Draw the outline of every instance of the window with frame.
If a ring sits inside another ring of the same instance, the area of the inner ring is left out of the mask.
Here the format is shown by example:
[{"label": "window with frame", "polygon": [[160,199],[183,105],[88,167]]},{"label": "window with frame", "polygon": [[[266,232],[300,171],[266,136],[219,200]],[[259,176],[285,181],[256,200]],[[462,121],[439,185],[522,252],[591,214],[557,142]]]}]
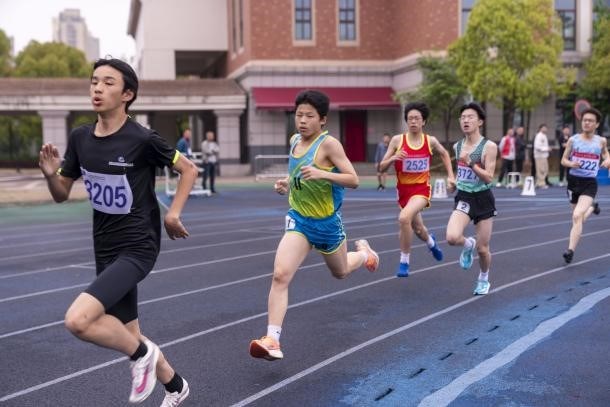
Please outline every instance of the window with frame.
[{"label": "window with frame", "polygon": [[461,5],[462,3],[461,18],[461,34],[463,35],[466,31],[466,29],[469,17],[473,7],[476,2],[476,0],[462,0]]},{"label": "window with frame", "polygon": [[555,9],[561,20],[562,24],[562,30],[561,30],[564,43],[564,51],[576,50],[576,0],[555,0]]},{"label": "window with frame", "polygon": [[312,41],[312,0],[294,0],[294,37],[295,41]]},{"label": "window with frame", "polygon": [[339,24],[339,41],[357,41],[356,18],[356,0],[339,0],[339,16],[338,20]]}]

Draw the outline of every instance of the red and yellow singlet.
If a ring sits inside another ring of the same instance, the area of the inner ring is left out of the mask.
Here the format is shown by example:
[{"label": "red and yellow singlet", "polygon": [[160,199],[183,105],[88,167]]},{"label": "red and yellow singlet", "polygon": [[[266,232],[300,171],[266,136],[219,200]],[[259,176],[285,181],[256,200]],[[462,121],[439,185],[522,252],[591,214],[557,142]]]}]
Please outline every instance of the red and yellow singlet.
[{"label": "red and yellow singlet", "polygon": [[407,157],[394,163],[397,177],[397,185],[399,205],[403,208],[412,196],[421,196],[429,201],[431,196],[430,177],[430,169],[432,153],[428,134],[422,134],[419,144],[414,146],[409,143],[407,134],[402,134],[401,143],[396,152],[401,150],[405,151]]}]

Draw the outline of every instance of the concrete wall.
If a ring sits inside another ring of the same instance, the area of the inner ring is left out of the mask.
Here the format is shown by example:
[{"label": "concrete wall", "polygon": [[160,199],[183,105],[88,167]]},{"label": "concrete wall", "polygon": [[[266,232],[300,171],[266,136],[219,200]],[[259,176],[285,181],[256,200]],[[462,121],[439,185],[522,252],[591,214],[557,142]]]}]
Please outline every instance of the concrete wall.
[{"label": "concrete wall", "polygon": [[175,79],[175,51],[224,51],[228,49],[226,0],[180,0],[174,3],[169,3],[163,0],[147,0],[142,2],[142,6],[136,34],[136,63],[141,79]]}]

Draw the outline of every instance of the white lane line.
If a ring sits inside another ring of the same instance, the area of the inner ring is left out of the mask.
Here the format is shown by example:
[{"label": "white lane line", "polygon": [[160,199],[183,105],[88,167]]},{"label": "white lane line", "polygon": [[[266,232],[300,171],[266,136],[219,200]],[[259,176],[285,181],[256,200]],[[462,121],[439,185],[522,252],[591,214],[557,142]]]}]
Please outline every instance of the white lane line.
[{"label": "white lane line", "polygon": [[80,268],[95,269],[94,262],[88,262],[84,263],[65,265],[54,267],[28,271],[20,272],[11,274],[1,275],[0,280],[10,278],[25,276],[34,274],[38,274],[53,271],[64,270],[68,268]]},{"label": "white lane line", "polygon": [[[370,340],[348,349],[336,355],[306,369],[292,376],[254,394],[232,405],[232,407],[240,407],[245,406],[271,393],[281,389],[292,383],[333,363],[365,348],[389,338],[437,317],[441,316],[461,307],[485,297],[486,296],[473,296],[473,297],[450,306],[398,328],[376,337]],[[510,287],[552,274],[565,269],[571,266],[562,266],[509,283],[498,287],[490,291],[490,294],[504,290]],[[572,266],[579,265],[609,257],[610,254],[605,254],[573,264]]]},{"label": "white lane line", "polygon": [[[82,251],[91,251],[92,247],[90,244],[86,246],[75,248],[15,255],[0,258],[0,262],[5,261],[44,256],[51,255],[56,255],[72,253]],[[353,220],[344,222],[345,226],[350,226],[349,231],[369,227],[372,221],[388,220],[388,222],[380,223],[376,223],[375,226],[382,226],[395,224],[396,215],[385,216],[369,218],[365,220]],[[264,238],[258,237],[250,239],[244,239],[240,241],[223,242],[212,244],[208,244],[187,246],[171,249],[164,249],[159,254],[182,252],[192,250],[199,250],[203,248],[210,247],[234,244],[265,239],[271,239],[276,238],[273,236]],[[520,210],[518,216],[499,218],[494,222],[502,222],[517,219],[523,219],[523,210]],[[536,214],[536,218],[565,214],[566,210],[559,212],[555,212]],[[446,219],[447,216],[444,212],[443,215],[425,218],[427,222],[439,219]],[[235,232],[233,231],[221,231],[217,233],[211,232],[209,233],[217,235],[221,233],[226,234]],[[362,225],[354,226],[355,223],[365,223]],[[281,234],[282,230],[278,228],[278,234]]]},{"label": "white lane line", "polygon": [[[229,257],[225,257],[217,259],[177,266],[163,268],[154,270],[149,273],[152,275],[163,273],[171,271],[181,270],[226,262],[265,255],[273,254],[276,250],[274,250],[252,253]],[[49,290],[40,291],[2,299],[0,299],[0,303],[25,298],[54,293],[60,291],[86,286],[91,282],[67,287],[61,287]],[[554,226],[561,223],[570,223],[572,220],[561,222],[553,222],[531,226],[526,226],[494,232],[493,235],[525,230],[535,228],[537,229],[548,226]],[[374,235],[367,235],[366,238],[368,239],[391,236],[395,235],[395,231],[390,233],[386,233]],[[444,224],[434,227],[429,227],[428,230],[434,230],[440,228],[444,228]],[[582,236],[588,236],[592,234],[606,233],[605,229],[604,231],[592,232]],[[412,246],[413,249],[424,246],[422,244]],[[242,243],[252,240],[250,238],[239,242]],[[556,241],[566,240],[568,238],[562,238]],[[258,238],[257,241],[269,238]],[[444,243],[444,240],[439,240],[439,243]],[[395,249],[387,252],[399,250]],[[210,245],[214,246],[215,244]]]},{"label": "white lane line", "polygon": [[56,326],[61,324],[65,321],[63,320],[58,320],[60,321],[56,321],[27,328],[16,331],[9,332],[5,334],[0,335],[0,339],[2,339],[27,333],[30,332],[43,329],[50,327]]},{"label": "white lane line", "polygon": [[[361,349],[397,334],[432,319],[447,313],[479,299],[484,296],[475,296],[422,318],[342,352],[299,373],[255,394],[235,405],[246,405],[305,376],[318,370]],[[127,359],[126,357],[122,357],[45,382],[2,397],[0,403],[53,385],[115,364]],[[213,332],[266,316],[267,312],[263,312],[202,331],[162,344],[161,348],[172,346]],[[396,279],[398,277],[392,276],[378,280],[289,305],[288,310],[354,291],[370,286]],[[577,266],[608,257],[610,253],[574,263],[570,266],[564,266],[552,269],[493,289],[490,293],[498,292],[510,287],[560,271],[570,267]],[[428,270],[458,263],[458,261],[447,263],[415,271],[411,274],[423,272]],[[525,246],[521,249],[544,245],[548,243],[540,243],[536,245]],[[501,252],[515,251],[518,249],[509,249]]]},{"label": "white lane line", "polygon": [[[278,236],[263,237],[258,236],[250,239],[232,240],[229,242],[222,242],[210,244],[194,245],[163,250],[159,253],[161,254],[181,252],[192,250],[199,250],[203,248],[237,244],[254,241],[276,239],[284,230],[278,229],[277,234]],[[57,250],[41,252],[23,254],[11,256],[7,256],[0,258],[0,262],[14,260],[52,255],[56,255],[88,251],[93,251],[93,247],[90,243],[89,245],[77,248]],[[383,217],[389,222],[385,223],[377,223],[376,226],[381,226],[393,224],[396,222],[388,220],[395,218],[393,217]],[[368,223],[360,226],[351,226],[351,230],[371,227]],[[237,233],[232,231],[230,232],[225,232],[223,233]],[[215,234],[218,235],[224,232],[216,233]]]},{"label": "white lane line", "polygon": [[[149,274],[153,275],[173,271],[221,263],[276,253],[274,249],[269,251],[259,252],[229,257],[225,257],[218,259],[159,269],[154,270]],[[0,298],[0,303],[42,295],[50,294],[61,291],[87,286],[90,282],[66,287],[60,287],[53,289],[35,292],[7,298]],[[552,222],[508,229],[495,232],[491,235],[496,235],[531,229],[537,229],[549,226],[554,226],[564,223],[571,223],[571,220],[560,222]],[[396,232],[373,235],[366,235],[368,239],[380,237],[393,236]],[[600,231],[592,232],[582,235],[582,237],[606,233],[609,231],[602,230]],[[569,239],[566,237],[544,242],[544,244],[548,244],[563,241]],[[532,244],[524,247],[509,249],[511,251],[529,247],[534,247],[539,244]],[[434,227],[429,227],[428,230],[434,230],[440,228],[444,228],[444,224]],[[423,247],[423,243],[412,247],[413,249]],[[396,251],[399,249],[393,249],[381,253]],[[439,243],[444,243],[446,240],[439,240]],[[504,251],[491,253],[493,254],[503,253]],[[258,240],[266,239],[265,237]]]},{"label": "white lane line", "polygon": [[88,251],[93,252],[93,246],[87,246],[78,248],[58,250],[24,254],[12,256],[7,256],[0,259],[2,262],[6,261],[23,259],[27,259],[37,257],[53,255],[74,253]]},{"label": "white lane line", "polygon": [[490,375],[495,371],[516,359],[522,354],[534,346],[540,341],[548,337],[571,320],[580,316],[589,310],[599,302],[610,296],[610,287],[609,287],[583,297],[578,303],[565,312],[549,320],[543,322],[535,328],[535,330],[512,343],[492,357],[482,362],[475,367],[456,378],[452,382],[421,400],[419,407],[434,407],[447,406],[457,398],[466,388]]},{"label": "white lane line", "polygon": [[10,297],[1,298],[0,303],[12,301],[27,298],[59,292],[73,289],[87,286],[91,283],[86,283],[84,284],[80,284],[52,289],[34,292],[32,293],[26,294]]}]

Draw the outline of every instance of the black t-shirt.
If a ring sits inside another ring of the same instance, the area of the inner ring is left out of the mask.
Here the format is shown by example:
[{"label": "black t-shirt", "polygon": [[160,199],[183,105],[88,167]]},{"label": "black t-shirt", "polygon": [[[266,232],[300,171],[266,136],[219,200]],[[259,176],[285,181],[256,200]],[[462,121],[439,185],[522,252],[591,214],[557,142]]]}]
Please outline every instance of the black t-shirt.
[{"label": "black t-shirt", "polygon": [[94,135],[95,124],[82,126],[73,130],[69,139],[60,174],[75,179],[82,176],[94,211],[93,218],[93,232],[96,257],[115,256],[123,251],[142,251],[150,253],[151,249],[158,253],[160,246],[161,229],[160,212],[155,193],[155,167],[172,166],[179,153],[154,131],[146,128],[129,119],[116,133],[101,138]]}]

